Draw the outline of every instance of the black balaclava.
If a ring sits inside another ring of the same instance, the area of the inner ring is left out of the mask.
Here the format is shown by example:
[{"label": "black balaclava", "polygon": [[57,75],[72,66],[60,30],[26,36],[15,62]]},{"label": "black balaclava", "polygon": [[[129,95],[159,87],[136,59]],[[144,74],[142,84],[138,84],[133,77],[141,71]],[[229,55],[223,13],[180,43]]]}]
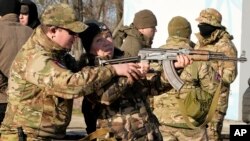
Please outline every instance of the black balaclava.
[{"label": "black balaclava", "polygon": [[221,28],[220,27],[216,27],[209,24],[204,23],[200,23],[199,25],[198,23],[198,27],[201,35],[204,37],[210,36],[212,33],[213,32],[217,29]]}]

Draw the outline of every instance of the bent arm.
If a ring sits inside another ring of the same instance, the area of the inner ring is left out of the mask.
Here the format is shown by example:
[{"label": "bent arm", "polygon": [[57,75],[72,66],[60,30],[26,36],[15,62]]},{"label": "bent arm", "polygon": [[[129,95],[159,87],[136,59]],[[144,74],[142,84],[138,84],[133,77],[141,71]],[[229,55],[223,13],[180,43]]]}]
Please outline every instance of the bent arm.
[{"label": "bent arm", "polygon": [[[237,62],[229,61],[219,61],[218,65],[219,73],[221,73],[223,82],[227,84],[231,84],[235,79],[237,75]],[[226,56],[236,58],[237,56],[237,51],[233,43],[229,41],[225,41],[220,44],[219,45],[219,52],[224,52]]]},{"label": "bent arm", "polygon": [[56,62],[45,56],[41,56],[33,59],[27,66],[25,75],[25,79],[30,82],[47,91],[49,95],[56,95],[56,96],[68,99],[78,97],[81,95],[87,95],[94,92],[94,91],[99,89],[103,86],[108,83],[115,74],[114,68],[108,65],[104,67],[85,67],[80,71],[76,73],[72,73],[71,71],[66,69]]}]

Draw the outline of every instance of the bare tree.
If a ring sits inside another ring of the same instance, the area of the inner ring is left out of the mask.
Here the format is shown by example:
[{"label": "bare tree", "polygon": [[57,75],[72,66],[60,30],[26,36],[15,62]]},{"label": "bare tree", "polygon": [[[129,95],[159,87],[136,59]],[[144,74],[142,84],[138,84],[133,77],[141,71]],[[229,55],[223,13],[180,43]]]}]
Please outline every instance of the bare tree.
[{"label": "bare tree", "polygon": [[123,18],[122,20],[123,12],[123,0],[32,0],[37,4],[38,8],[40,14],[43,10],[49,5],[60,2],[67,3],[73,6],[79,19],[79,20],[84,21],[90,19],[94,19],[103,22],[109,26],[112,31],[116,29],[118,25],[122,25],[123,23]]},{"label": "bare tree", "polygon": [[[89,19],[94,19],[103,22],[108,25],[113,32],[113,36],[117,35],[116,34],[116,32],[123,24],[123,0],[33,0],[37,5],[39,13],[41,14],[47,6],[56,3],[61,2],[70,4],[74,9],[76,13],[76,15],[80,21],[85,21]],[[73,46],[71,53],[78,60],[84,51],[82,46],[80,40]],[[82,99],[82,98],[75,100],[74,105],[75,109],[79,109],[81,108],[81,104],[77,104],[77,103],[81,103]]]},{"label": "bare tree", "polygon": [[83,3],[83,13],[82,11],[83,16],[83,20],[94,19],[103,22],[109,26],[112,31],[113,31],[120,22],[121,18],[122,20],[123,10],[123,0],[84,0]]}]

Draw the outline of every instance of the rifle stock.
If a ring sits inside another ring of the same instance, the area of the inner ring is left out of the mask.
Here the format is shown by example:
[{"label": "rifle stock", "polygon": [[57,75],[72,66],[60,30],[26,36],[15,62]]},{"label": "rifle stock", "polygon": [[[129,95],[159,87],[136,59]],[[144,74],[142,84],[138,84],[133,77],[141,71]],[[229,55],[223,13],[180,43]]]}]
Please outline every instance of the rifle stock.
[{"label": "rifle stock", "polygon": [[174,60],[177,60],[177,55],[182,55],[180,54],[187,55],[191,60],[196,61],[208,61],[212,60],[231,61],[235,61],[244,62],[248,60],[245,56],[245,52],[244,50],[239,58],[230,57],[226,56],[223,52],[215,52],[203,50],[180,49],[171,49],[151,48],[144,48],[139,51],[138,55],[139,56],[116,59],[106,60],[99,60],[99,65],[116,64],[120,63],[137,62],[144,60],[148,60],[150,62],[155,61],[159,61],[162,63],[164,72],[167,78],[170,83],[176,90],[180,90],[184,83],[179,77],[176,72],[173,63]]}]

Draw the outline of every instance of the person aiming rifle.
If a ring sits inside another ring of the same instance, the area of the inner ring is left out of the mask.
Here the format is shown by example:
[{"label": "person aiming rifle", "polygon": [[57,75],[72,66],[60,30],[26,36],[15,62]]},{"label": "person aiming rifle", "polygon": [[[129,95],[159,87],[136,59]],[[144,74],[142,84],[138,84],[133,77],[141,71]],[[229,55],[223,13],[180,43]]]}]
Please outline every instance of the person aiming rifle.
[{"label": "person aiming rifle", "polygon": [[245,56],[245,51],[243,51],[240,57],[241,58],[230,57],[226,56],[223,52],[216,52],[203,50],[185,49],[172,49],[152,48],[144,48],[139,51],[138,55],[139,56],[116,59],[106,60],[99,60],[98,65],[116,64],[130,62],[138,62],[142,60],[155,61],[162,61],[164,72],[170,83],[176,90],[180,90],[184,83],[178,76],[174,70],[173,63],[173,61],[177,59],[176,56],[181,54],[186,55],[192,60],[195,61],[207,61],[214,60],[231,61],[235,61],[244,62],[248,60]]}]

